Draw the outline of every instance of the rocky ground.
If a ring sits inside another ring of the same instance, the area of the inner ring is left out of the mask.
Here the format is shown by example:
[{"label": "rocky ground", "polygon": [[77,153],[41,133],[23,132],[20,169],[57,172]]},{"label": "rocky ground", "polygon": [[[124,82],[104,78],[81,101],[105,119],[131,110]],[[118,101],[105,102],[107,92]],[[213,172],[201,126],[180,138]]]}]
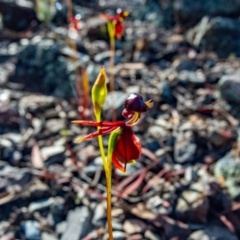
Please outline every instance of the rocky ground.
[{"label": "rocky ground", "polygon": [[[240,60],[240,4],[239,0],[134,0],[130,1],[82,0],[73,0],[74,14],[78,20],[79,28],[75,52],[69,43],[66,15],[67,6],[65,1],[57,1],[41,11],[35,6],[45,1],[20,0],[0,0],[0,188],[0,240],[20,239],[29,240],[74,240],[107,239],[106,228],[105,178],[96,140],[76,144],[72,143],[75,137],[88,133],[90,129],[71,124],[72,120],[79,118],[79,92],[76,86],[82,82],[78,69],[86,69],[91,86],[101,66],[105,66],[109,76],[110,51],[105,19],[99,17],[101,13],[114,14],[119,7],[130,12],[130,16],[124,21],[125,33],[122,39],[116,42],[115,72],[115,92],[110,95],[104,110],[104,118],[111,120],[111,101],[114,95],[116,112],[119,119],[125,98],[131,93],[140,93],[146,100],[152,98],[155,103],[154,108],[142,116],[141,123],[133,129],[141,140],[143,147],[142,155],[136,164],[128,165],[126,176],[115,170],[113,176],[113,239],[146,240],[240,240],[240,130],[239,126],[240,114]],[[92,108],[90,104],[83,115],[87,119],[93,118]]]}]

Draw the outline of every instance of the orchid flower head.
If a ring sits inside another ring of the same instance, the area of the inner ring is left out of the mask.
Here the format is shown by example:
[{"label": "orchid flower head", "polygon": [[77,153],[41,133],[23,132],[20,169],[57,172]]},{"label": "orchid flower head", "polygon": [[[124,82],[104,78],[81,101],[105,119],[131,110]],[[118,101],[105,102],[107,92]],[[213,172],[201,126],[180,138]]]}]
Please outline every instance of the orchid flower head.
[{"label": "orchid flower head", "polygon": [[125,18],[129,16],[129,12],[128,11],[124,11],[121,9],[117,9],[117,14],[112,16],[105,14],[100,15],[109,22],[113,24],[114,26],[114,34],[117,39],[120,39],[123,35],[124,31],[124,27],[123,22]]},{"label": "orchid flower head", "polygon": [[136,125],[140,118],[141,113],[145,112],[150,109],[153,105],[153,101],[151,100],[144,102],[142,97],[138,94],[131,94],[126,100],[124,104],[124,109],[121,114],[126,118],[126,121],[114,121],[112,122],[106,121],[94,122],[96,121],[76,120],[72,122],[74,123],[84,125],[93,126],[98,128],[96,131],[85,136],[76,139],[75,142],[80,142],[91,139],[100,135],[110,134],[108,146],[108,159],[111,160],[114,166],[121,171],[126,172],[126,165],[133,162],[140,157],[142,148],[141,143],[137,136],[133,132],[132,127]]}]

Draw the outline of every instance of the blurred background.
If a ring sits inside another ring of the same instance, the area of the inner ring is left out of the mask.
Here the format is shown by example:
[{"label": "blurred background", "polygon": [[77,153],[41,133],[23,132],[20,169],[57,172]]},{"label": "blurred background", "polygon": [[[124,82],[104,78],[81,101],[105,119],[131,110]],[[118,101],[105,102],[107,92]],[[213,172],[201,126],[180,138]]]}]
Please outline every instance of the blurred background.
[{"label": "blurred background", "polygon": [[[240,131],[239,127],[240,113],[240,0],[88,0],[0,0],[0,240],[94,240],[107,239],[105,177],[96,139],[78,144],[73,142],[76,137],[88,134],[92,129],[72,124],[71,121],[77,119],[94,120],[90,91],[101,67],[105,67],[108,78],[109,95],[103,110],[103,119],[111,121],[114,113],[116,119],[122,119],[121,114],[124,102],[130,93],[140,93],[145,100],[154,99],[154,107],[148,112],[143,114],[140,122],[134,129],[135,134],[140,138],[143,146],[142,155],[135,164],[128,164],[126,175],[113,168],[113,234],[115,240],[235,240],[240,239]],[[109,32],[109,23],[115,23],[115,36]],[[113,92],[110,81],[115,78]],[[107,137],[104,142],[107,148]]]}]

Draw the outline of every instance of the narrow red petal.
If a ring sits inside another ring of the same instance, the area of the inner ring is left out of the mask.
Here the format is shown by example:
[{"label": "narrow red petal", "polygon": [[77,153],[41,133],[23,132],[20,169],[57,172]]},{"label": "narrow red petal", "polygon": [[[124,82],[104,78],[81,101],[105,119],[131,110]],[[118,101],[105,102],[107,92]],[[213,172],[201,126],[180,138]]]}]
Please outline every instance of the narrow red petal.
[{"label": "narrow red petal", "polygon": [[74,141],[76,142],[80,142],[91,139],[92,138],[96,137],[100,135],[104,135],[108,134],[116,129],[115,125],[114,127],[104,127],[100,129],[99,130],[89,134],[83,137],[78,138]]},{"label": "narrow red petal", "polygon": [[72,123],[84,125],[99,127],[117,127],[125,125],[125,122],[124,121],[120,121],[108,122],[107,121],[101,122],[90,121],[84,120],[75,120],[73,121],[72,122]]}]

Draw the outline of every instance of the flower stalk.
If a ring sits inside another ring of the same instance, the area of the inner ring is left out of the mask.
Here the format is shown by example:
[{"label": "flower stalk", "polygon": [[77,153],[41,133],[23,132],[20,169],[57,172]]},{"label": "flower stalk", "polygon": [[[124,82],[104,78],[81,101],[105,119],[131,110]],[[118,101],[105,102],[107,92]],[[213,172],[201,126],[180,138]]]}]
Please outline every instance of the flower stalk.
[{"label": "flower stalk", "polygon": [[[113,92],[114,90],[114,80],[115,82],[114,74],[114,70],[115,50],[116,46],[115,48],[116,43],[115,38],[120,39],[121,39],[124,33],[124,29],[123,22],[125,18],[129,15],[129,12],[118,9],[117,14],[113,16],[105,15],[107,14],[102,14],[102,17],[106,19],[107,21],[107,27],[110,44],[110,52],[111,52],[109,64],[110,72],[110,92]],[[116,111],[113,105],[112,108],[112,120],[115,121],[116,119]],[[111,101],[114,102],[114,99]]]}]

